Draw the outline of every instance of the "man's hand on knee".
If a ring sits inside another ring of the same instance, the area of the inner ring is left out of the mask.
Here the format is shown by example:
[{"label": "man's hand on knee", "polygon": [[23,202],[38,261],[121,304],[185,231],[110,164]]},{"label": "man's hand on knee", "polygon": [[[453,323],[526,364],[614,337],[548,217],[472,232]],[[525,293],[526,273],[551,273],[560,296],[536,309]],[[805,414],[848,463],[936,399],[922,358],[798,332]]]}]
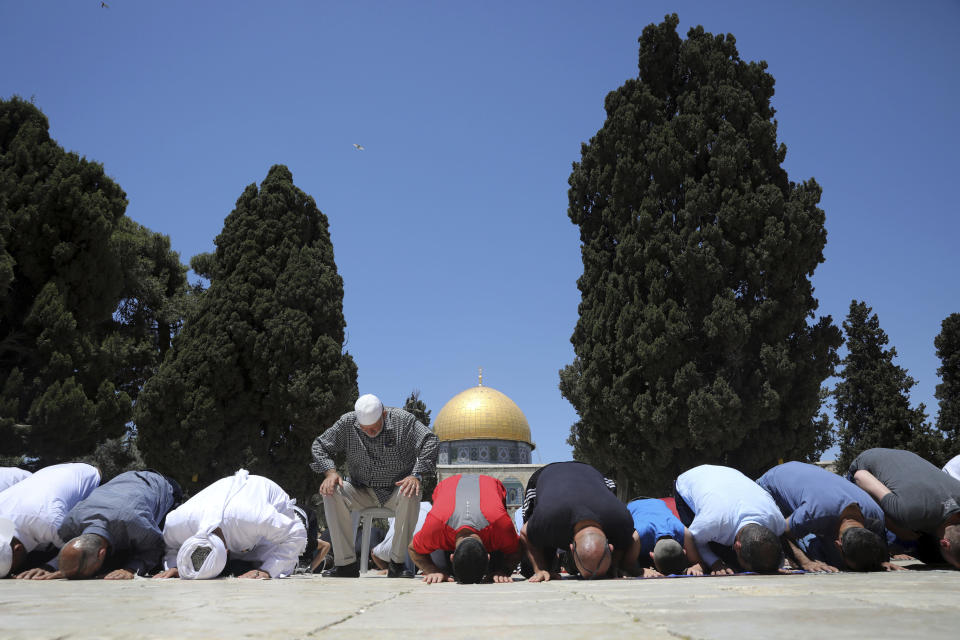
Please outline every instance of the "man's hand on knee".
[{"label": "man's hand on knee", "polygon": [[337,487],[343,487],[343,481],[342,479],[335,469],[331,469],[326,472],[325,477],[320,486],[319,493],[324,496],[332,496]]},{"label": "man's hand on knee", "polygon": [[420,481],[416,476],[411,475],[395,483],[396,486],[400,487],[400,493],[405,497],[414,497],[419,495],[420,491]]}]

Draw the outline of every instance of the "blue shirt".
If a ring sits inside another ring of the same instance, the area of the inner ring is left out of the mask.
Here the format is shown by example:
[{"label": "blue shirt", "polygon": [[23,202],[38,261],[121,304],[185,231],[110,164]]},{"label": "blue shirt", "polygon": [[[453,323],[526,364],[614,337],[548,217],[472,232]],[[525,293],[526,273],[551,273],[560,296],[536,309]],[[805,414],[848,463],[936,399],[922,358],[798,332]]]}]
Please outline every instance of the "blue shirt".
[{"label": "blue shirt", "polygon": [[132,471],[123,473],[92,491],[88,497],[80,501],[67,513],[59,530],[59,537],[66,542],[82,534],[95,534],[104,538],[110,544],[108,559],[104,567],[129,569],[135,573],[144,574],[160,564],[164,548],[160,524],[174,503],[173,488],[161,474],[150,471]]},{"label": "blue shirt", "polygon": [[675,486],[677,494],[683,499],[696,515],[688,528],[696,544],[701,558],[705,566],[712,567],[719,558],[709,547],[709,542],[716,542],[725,546],[732,546],[739,531],[748,524],[756,524],[766,527],[779,536],[784,533],[785,524],[784,519],[772,497],[752,480],[738,471],[729,467],[713,465],[700,465],[682,474],[677,478]]},{"label": "blue shirt", "polygon": [[628,502],[627,507],[633,517],[634,527],[639,536],[642,545],[641,553],[652,552],[657,541],[662,538],[670,538],[683,545],[684,541],[684,526],[663,501],[658,499],[640,499]]},{"label": "blue shirt", "polygon": [[[798,539],[810,534],[828,537],[836,537],[842,511],[853,503],[857,504],[867,521],[869,528],[878,530],[883,535],[884,515],[879,506],[864,490],[842,477],[815,465],[794,461],[775,466],[758,479],[757,483],[769,492],[786,518],[791,534]],[[869,523],[872,518],[877,524]]]}]

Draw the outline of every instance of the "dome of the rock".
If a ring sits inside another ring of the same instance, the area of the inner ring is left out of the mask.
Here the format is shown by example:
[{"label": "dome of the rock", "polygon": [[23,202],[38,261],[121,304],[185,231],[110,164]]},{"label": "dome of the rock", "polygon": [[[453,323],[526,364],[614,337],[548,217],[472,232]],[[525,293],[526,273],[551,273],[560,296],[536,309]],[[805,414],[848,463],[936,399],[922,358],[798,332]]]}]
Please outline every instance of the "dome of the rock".
[{"label": "dome of the rock", "polygon": [[531,462],[530,453],[534,447],[531,438],[530,427],[522,411],[508,396],[493,388],[481,385],[460,392],[445,404],[438,414],[433,424],[433,430],[441,442],[438,462],[442,464],[453,463],[478,463],[525,464]]}]

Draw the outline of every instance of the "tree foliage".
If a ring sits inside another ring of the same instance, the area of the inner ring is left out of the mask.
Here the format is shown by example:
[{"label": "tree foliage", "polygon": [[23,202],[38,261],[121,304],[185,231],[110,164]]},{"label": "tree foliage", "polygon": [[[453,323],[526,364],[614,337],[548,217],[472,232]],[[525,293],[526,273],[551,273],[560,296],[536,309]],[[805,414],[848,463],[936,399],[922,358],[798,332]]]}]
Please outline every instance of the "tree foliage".
[{"label": "tree foliage", "polygon": [[301,500],[316,491],[316,477],[308,467],[311,441],[350,407],[357,394],[356,365],[344,350],[343,283],[336,269],[326,216],[320,212],[312,198],[294,186],[291,172],[281,164],[272,167],[259,189],[254,183],[243,191],[216,241],[216,253],[203,256],[198,263],[210,284],[197,301],[158,373],[144,386],[135,413],[140,448],[148,463],[159,465],[189,488],[201,487],[242,467],[271,478]]},{"label": "tree foliage", "polygon": [[415,388],[405,402],[403,408],[414,416],[425,426],[429,427],[431,418],[431,411],[426,408],[426,405],[420,397],[420,390]]},{"label": "tree foliage", "polygon": [[569,217],[579,227],[584,271],[578,282],[582,297],[573,337],[575,361],[560,372],[562,392],[579,413],[570,438],[575,456],[649,491],[668,491],[676,474],[698,463],[722,463],[756,475],[781,459],[815,459],[830,443],[828,419],[819,413],[821,384],[833,371],[841,335],[829,316],[813,321],[817,305],[809,278],[821,261],[826,238],[820,188],[813,179],[796,184],[781,166],[787,149],[776,141],[777,126],[770,102],[775,84],[764,63],[741,61],[732,35],[714,36],[696,26],[681,40],[676,31],[678,17],[672,14],[662,24],[646,26],[639,40],[639,75],[605,97],[606,122],[582,151],[569,180]]},{"label": "tree foliage", "polygon": [[105,174],[101,165],[63,150],[50,136],[48,119],[33,104],[16,97],[0,103],[0,454],[29,456],[41,465],[83,456],[107,439],[124,436],[139,389],[155,369],[177,323],[177,311],[172,301],[186,287],[185,268],[170,248],[169,239],[132,222],[124,214],[127,202],[123,190]]},{"label": "tree foliage", "polygon": [[936,352],[941,361],[941,366],[936,370],[941,379],[941,383],[937,385],[935,393],[939,406],[936,426],[946,437],[945,458],[960,454],[960,313],[953,313],[943,320],[940,333],[935,339]]},{"label": "tree foliage", "polygon": [[936,464],[942,464],[942,440],[930,427],[926,420],[925,405],[911,408],[909,394],[916,381],[901,367],[893,363],[897,350],[892,347],[885,349],[889,339],[880,326],[878,318],[864,302],[853,300],[847,317],[843,323],[848,353],[843,360],[838,382],[833,393],[840,451],[836,467],[843,471],[862,450],[877,447],[904,449],[912,451]]},{"label": "tree foliage", "polygon": [[[403,407],[407,411],[416,417],[416,419],[426,426],[430,427],[431,411],[427,409],[425,402],[420,397],[420,389],[414,389],[406,400]],[[422,500],[428,501],[432,501],[432,495],[438,481],[437,475],[435,472],[424,477],[421,489]]]}]

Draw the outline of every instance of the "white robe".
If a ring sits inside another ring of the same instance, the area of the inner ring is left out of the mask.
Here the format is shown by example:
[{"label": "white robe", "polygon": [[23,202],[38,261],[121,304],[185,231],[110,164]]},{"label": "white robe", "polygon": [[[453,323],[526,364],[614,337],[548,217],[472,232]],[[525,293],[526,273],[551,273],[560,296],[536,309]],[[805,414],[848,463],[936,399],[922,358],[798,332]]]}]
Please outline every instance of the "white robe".
[{"label": "white robe", "polygon": [[57,533],[66,514],[81,500],[87,497],[100,484],[100,475],[97,469],[90,465],[81,463],[67,463],[45,467],[0,493],[0,516],[12,520],[16,528],[15,537],[22,542],[27,552],[52,544],[57,547],[62,547],[64,542],[59,537]]},{"label": "white robe", "polygon": [[275,483],[262,476],[250,475],[241,489],[224,505],[233,482],[233,476],[216,481],[167,515],[163,534],[166,549],[165,564],[167,568],[177,567],[177,551],[187,539],[199,532],[202,523],[222,512],[220,527],[230,557],[260,563],[260,569],[269,573],[274,578],[292,574],[306,545],[306,530],[292,507],[295,502]]},{"label": "white robe", "polygon": [[943,468],[943,471],[958,480],[960,480],[960,455],[953,457]]},{"label": "white robe", "polygon": [[[395,518],[388,518],[389,528],[383,541],[372,549],[372,554],[384,561],[389,562],[395,529]],[[431,503],[423,500],[420,505],[417,523],[414,529],[414,534],[420,531],[425,521],[426,516],[432,507]]]},{"label": "white robe", "polygon": [[0,492],[31,476],[31,472],[15,467],[0,467]]}]

